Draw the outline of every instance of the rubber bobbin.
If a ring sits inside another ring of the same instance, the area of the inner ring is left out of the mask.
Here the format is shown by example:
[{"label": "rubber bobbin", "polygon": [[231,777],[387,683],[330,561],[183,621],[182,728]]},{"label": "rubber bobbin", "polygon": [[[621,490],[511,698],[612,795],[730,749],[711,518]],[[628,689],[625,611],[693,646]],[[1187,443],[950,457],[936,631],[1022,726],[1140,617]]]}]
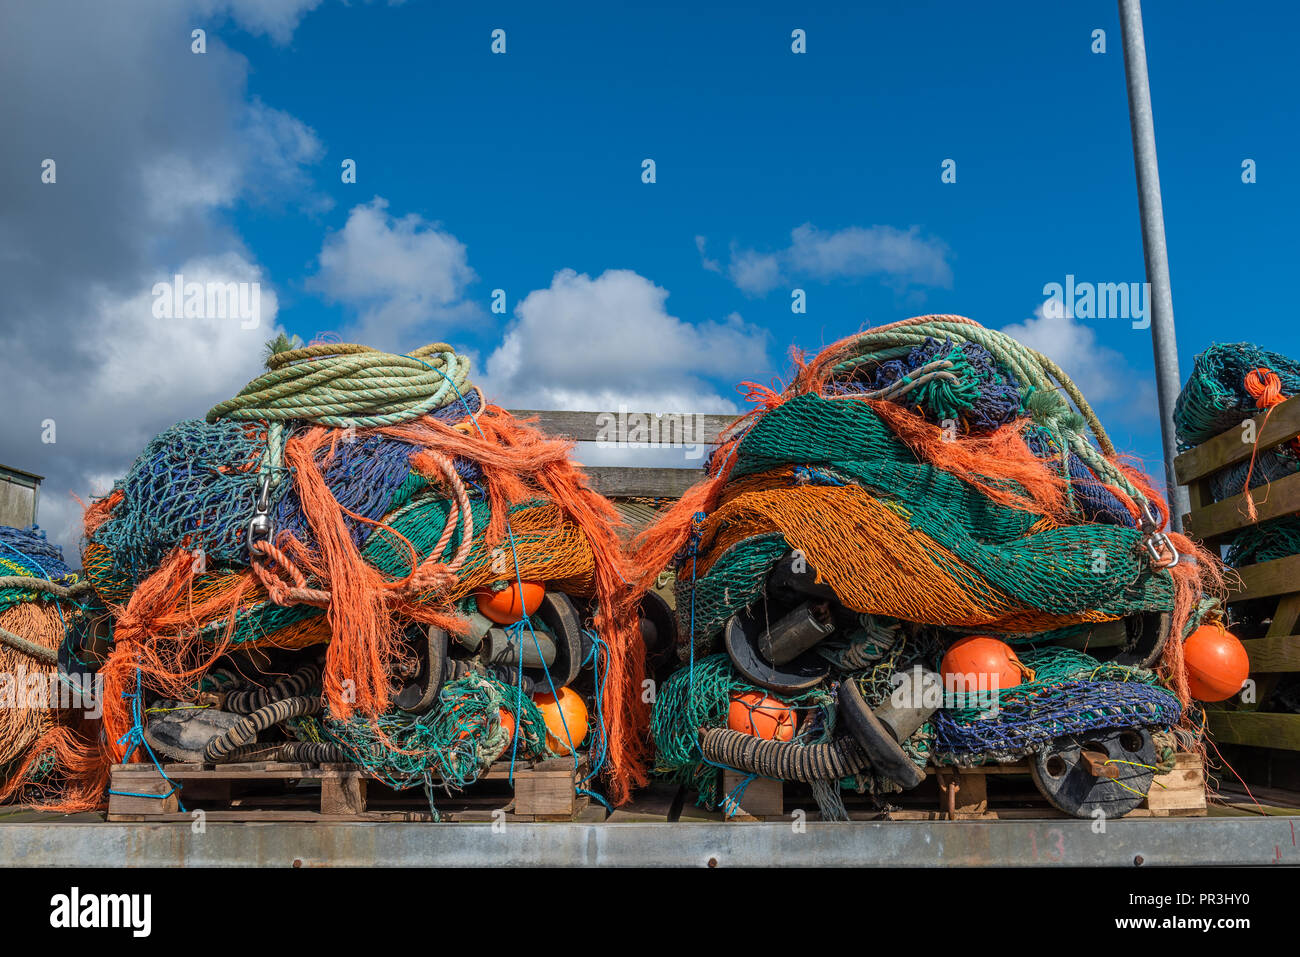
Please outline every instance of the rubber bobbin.
[{"label": "rubber bobbin", "polygon": [[440,627],[430,624],[422,628],[417,625],[407,629],[405,635],[417,665],[415,672],[392,699],[398,709],[409,713],[424,714],[433,706],[448,675],[448,633]]},{"label": "rubber bobbin", "polygon": [[757,642],[762,629],[748,609],[733,615],[724,629],[724,645],[736,671],[749,683],[781,694],[790,695],[806,691],[820,684],[829,673],[830,664],[814,653],[808,651],[783,665],[775,665],[765,660],[758,651]]},{"label": "rubber bobbin", "polygon": [[1141,806],[1152,785],[1157,759],[1156,749],[1149,732],[1140,728],[1123,728],[1084,733],[1055,739],[1050,749],[1031,756],[1030,768],[1035,785],[1052,806],[1076,818],[1118,818]]},{"label": "rubber bobbin", "polygon": [[889,728],[876,717],[866,703],[854,682],[849,680],[839,684],[839,715],[847,729],[868,758],[874,772],[890,779],[906,790],[914,788],[924,780],[924,772],[905,753]]}]

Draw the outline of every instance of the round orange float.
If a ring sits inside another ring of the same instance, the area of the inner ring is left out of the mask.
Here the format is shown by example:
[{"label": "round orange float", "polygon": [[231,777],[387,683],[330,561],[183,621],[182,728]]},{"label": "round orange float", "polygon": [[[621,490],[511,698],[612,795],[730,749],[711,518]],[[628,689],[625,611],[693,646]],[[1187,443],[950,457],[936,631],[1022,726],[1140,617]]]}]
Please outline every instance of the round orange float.
[{"label": "round orange float", "polygon": [[993,637],[976,635],[962,638],[949,647],[942,660],[940,669],[946,691],[955,685],[949,676],[960,676],[960,680],[968,685],[973,679],[977,687],[966,687],[966,691],[989,690],[1000,690],[1020,685],[1025,680],[1033,681],[1034,673],[1022,663],[1009,644]]},{"label": "round orange float", "polygon": [[515,728],[515,723],[512,713],[504,708],[499,708],[499,717],[501,726],[505,731],[508,739],[513,739]]},{"label": "round orange float", "polygon": [[515,582],[496,592],[486,589],[479,590],[474,593],[479,612],[494,623],[505,625],[512,624],[520,620],[526,614],[533,614],[538,610],[545,595],[545,586],[537,582]]},{"label": "round orange float", "polygon": [[1191,696],[1201,701],[1214,702],[1226,700],[1240,691],[1249,674],[1250,666],[1248,655],[1242,643],[1218,622],[1200,626],[1185,641],[1183,651]]},{"label": "round orange float", "polygon": [[754,691],[732,695],[728,711],[728,728],[769,740],[789,741],[794,737],[797,721],[795,712],[777,698]]},{"label": "round orange float", "polygon": [[566,755],[570,753],[569,740],[577,747],[581,745],[588,733],[588,713],[585,703],[577,693],[566,687],[561,687],[558,694],[558,702],[550,693],[538,693],[532,697],[541,712],[548,730],[546,741],[548,746],[557,755]]}]

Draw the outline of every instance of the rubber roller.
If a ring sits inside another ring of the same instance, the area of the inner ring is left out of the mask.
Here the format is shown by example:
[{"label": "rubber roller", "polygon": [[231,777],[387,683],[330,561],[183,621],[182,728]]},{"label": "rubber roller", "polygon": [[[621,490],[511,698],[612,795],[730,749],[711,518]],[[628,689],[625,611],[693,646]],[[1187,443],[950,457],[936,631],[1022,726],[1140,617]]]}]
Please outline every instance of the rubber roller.
[{"label": "rubber roller", "polygon": [[434,705],[445,681],[449,680],[448,635],[444,629],[434,625],[421,626],[416,625],[406,631],[416,671],[407,677],[402,686],[394,696],[393,701],[397,708],[409,713],[424,714]]},{"label": "rubber roller", "polygon": [[903,674],[904,681],[873,714],[853,681],[843,681],[839,687],[839,713],[844,725],[867,756],[873,771],[893,781],[905,790],[917,787],[924,779],[924,773],[901,748],[901,742],[906,740],[939,708],[925,705],[926,683],[939,681],[934,673],[918,668]]},{"label": "rubber roller", "polygon": [[828,606],[823,603],[805,602],[763,631],[758,640],[758,650],[767,661],[778,666],[787,664],[797,658],[833,632],[835,627]]},{"label": "rubber roller", "polygon": [[536,631],[536,643],[531,633],[521,632],[509,633],[504,628],[493,627],[486,633],[479,652],[486,663],[517,665],[521,660],[524,669],[540,669],[545,665],[548,669],[556,663],[556,644],[552,636],[540,630]]},{"label": "rubber roller", "polygon": [[730,729],[704,729],[700,733],[700,747],[705,758],[714,763],[770,778],[806,782],[836,780],[855,775],[869,764],[867,757],[852,738],[845,736],[820,744],[806,744],[766,739]]},{"label": "rubber roller", "polygon": [[763,631],[752,610],[746,610],[731,616],[724,630],[724,646],[736,671],[749,683],[783,695],[793,695],[810,689],[821,683],[829,673],[830,664],[811,651],[807,651],[782,664],[775,664],[766,659],[758,647]]}]

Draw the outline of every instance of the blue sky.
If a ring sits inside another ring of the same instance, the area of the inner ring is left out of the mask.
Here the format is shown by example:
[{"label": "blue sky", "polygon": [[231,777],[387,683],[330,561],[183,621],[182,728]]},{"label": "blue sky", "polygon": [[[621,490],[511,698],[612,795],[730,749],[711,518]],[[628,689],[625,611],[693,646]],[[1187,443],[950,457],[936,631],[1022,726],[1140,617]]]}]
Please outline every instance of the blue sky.
[{"label": "blue sky", "polygon": [[[248,90],[310,124],[326,145],[317,183],[338,205],[316,218],[263,209],[239,210],[238,227],[282,289],[282,319],[303,336],[348,325],[348,308],[297,290],[296,278],[313,271],[323,229],[336,228],[353,204],[383,195],[395,216],[413,212],[440,223],[465,244],[477,281],[467,292],[486,304],[494,287],[516,294],[546,287],[556,270],[631,269],[671,292],[666,309],[689,323],[739,314],[768,334],[770,365],[752,372],[764,381],[781,371],[789,344],[814,348],[858,327],[926,311],[962,313],[994,327],[1024,321],[1042,300],[1042,286],[1072,273],[1084,281],[1140,281],[1144,279],[1118,21],[1113,2],[1069,4],[970,4],[846,5],[809,14],[790,4],[674,5],[611,13],[603,3],[556,12],[529,4],[495,4],[490,13],[420,3],[359,9],[329,3],[305,17],[288,46],[231,35],[253,65]],[[1287,163],[1296,138],[1296,70],[1289,46],[1295,13],[1282,5],[1252,6],[1248,18],[1221,3],[1154,2],[1145,15],[1182,362],[1215,338],[1249,338],[1285,352],[1290,345],[1271,280],[1296,259],[1296,185]],[[807,222],[824,231],[879,225],[916,228],[949,248],[950,288],[908,283],[903,292],[877,276],[806,279],[808,315],[791,315],[789,281],[765,295],[747,296],[723,275],[702,269],[694,236],[707,237],[706,254],[726,264],[730,243],[766,252],[790,245],[790,231]],[[1139,378],[1151,376],[1149,335],[1120,320],[1094,320],[1097,342],[1120,353]],[[1110,424],[1120,443],[1150,458],[1160,452],[1152,409],[1126,410],[1117,399]],[[502,317],[487,315],[455,340],[487,350],[502,333]],[[338,162],[348,156],[359,162],[358,184],[339,183]],[[489,33],[496,26],[507,30],[507,54],[491,55]],[[1259,163],[1259,182],[1242,184],[1240,162],[1249,156]],[[807,30],[808,54],[792,54],[790,31]],[[940,183],[940,162],[957,160],[957,183]],[[644,157],[657,161],[657,183],[640,182]],[[1108,34],[1105,55],[1090,50],[1096,27]]]},{"label": "blue sky", "polygon": [[[551,6],[343,3],[332,0],[197,0],[166,9],[142,3],[120,31],[49,77],[16,76],[48,99],[66,85],[68,112],[8,107],[14,145],[0,154],[26,170],[61,143],[59,210],[37,186],[15,190],[16,209],[0,210],[0,239],[62,216],[59,243],[89,232],[113,255],[47,254],[49,288],[82,290],[92,316],[86,329],[51,332],[50,359],[26,354],[11,375],[61,378],[71,396],[81,387],[52,351],[59,341],[124,340],[136,350],[118,366],[152,384],[117,400],[98,389],[93,404],[139,428],[68,428],[62,449],[42,447],[27,433],[0,442],[0,460],[54,476],[53,496],[93,491],[125,467],[150,433],[235,391],[255,368],[264,334],[280,327],[310,340],[324,331],[402,350],[442,338],[473,354],[484,383],[506,404],[584,407],[617,401],[718,409],[737,406],[736,381],[781,376],[791,344],[813,350],[861,327],[928,312],[955,312],[1026,337],[1076,376],[1120,446],[1161,469],[1149,335],[1120,318],[1050,322],[1035,317],[1050,281],[1139,282],[1144,279],[1120,36],[1114,2],[833,4],[812,12],[788,3]],[[1182,370],[1212,340],[1246,340],[1294,354],[1280,281],[1296,258],[1296,83],[1294,6],[1150,0],[1144,11]],[[272,320],[251,335],[185,342],[136,322],[151,283],[181,271],[256,278],[272,293]],[[59,20],[96,17],[95,6],[61,1],[4,15],[33,72],[43,43],[69,45]],[[93,205],[119,196],[124,226],[114,235]],[[78,200],[76,178],[98,163],[103,179]],[[8,277],[44,302],[27,266]],[[188,51],[191,26],[207,30],[207,54]],[[790,290],[806,289],[807,315],[791,314]],[[129,116],[90,138],[98,113]],[[506,290],[507,315],[489,311],[494,288]],[[339,181],[344,158],[357,161],[357,183]],[[1256,160],[1258,183],[1242,184],[1243,159]],[[506,54],[491,53],[491,31],[506,30]],[[793,29],[806,30],[807,53],[791,53]],[[941,183],[942,160],[956,160],[957,182]],[[655,160],[657,182],[642,183],[643,159]],[[1106,31],[1106,53],[1091,52],[1093,30]]]}]

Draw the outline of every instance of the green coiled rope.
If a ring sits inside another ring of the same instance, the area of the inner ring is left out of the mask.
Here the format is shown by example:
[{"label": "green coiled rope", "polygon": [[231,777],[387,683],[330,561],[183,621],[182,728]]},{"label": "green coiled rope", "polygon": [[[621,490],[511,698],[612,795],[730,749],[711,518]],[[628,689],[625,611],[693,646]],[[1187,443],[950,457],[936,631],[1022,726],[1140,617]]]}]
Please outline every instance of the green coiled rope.
[{"label": "green coiled rope", "polygon": [[468,380],[470,361],[443,343],[430,344],[405,355],[387,353],[361,345],[330,343],[273,353],[267,361],[268,371],[252,381],[234,397],[211,408],[206,417],[209,424],[221,419],[277,423],[292,420],[305,420],[336,428],[358,428],[392,425],[413,420],[452,403],[472,387]]}]

